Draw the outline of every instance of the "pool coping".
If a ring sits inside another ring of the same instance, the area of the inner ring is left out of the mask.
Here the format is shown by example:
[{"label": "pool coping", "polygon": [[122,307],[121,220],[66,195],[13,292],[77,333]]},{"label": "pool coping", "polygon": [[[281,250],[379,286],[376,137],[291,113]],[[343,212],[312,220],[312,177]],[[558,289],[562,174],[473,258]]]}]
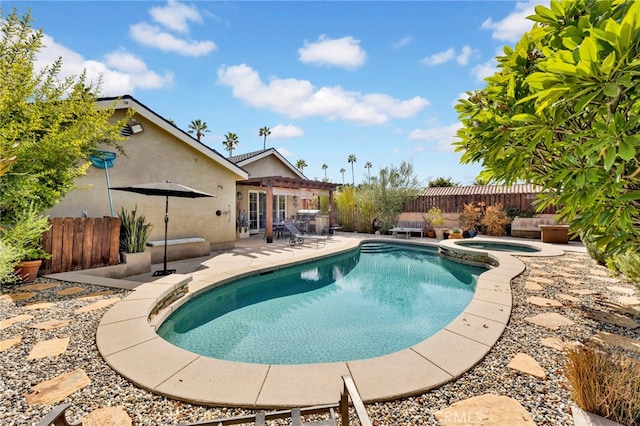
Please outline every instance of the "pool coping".
[{"label": "pool coping", "polygon": [[[173,274],[142,285],[113,307],[103,316],[96,333],[96,343],[103,358],[119,374],[144,389],[176,399],[202,405],[253,408],[275,408],[329,404],[338,401],[342,385],[341,375],[351,375],[364,402],[385,401],[422,393],[459,377],[482,360],[501,336],[509,321],[512,304],[510,281],[524,271],[525,264],[508,252],[497,252],[456,246],[453,241],[445,240],[434,243],[411,239],[406,242],[486,255],[498,262],[498,266],[480,274],[473,299],[462,313],[440,331],[410,348],[375,358],[342,362],[295,365],[250,364],[205,357],[174,346],[157,335],[155,330],[169,314],[191,298],[211,287],[245,276],[299,262],[329,256],[356,248],[363,240],[351,238],[334,238],[331,244],[313,251],[292,251],[293,255],[277,256],[261,263],[248,266],[244,263],[231,264],[228,260],[216,273],[207,270],[188,275]],[[149,321],[149,316],[159,301],[181,290],[188,285],[188,293]],[[540,248],[540,252],[515,254],[519,256],[554,256],[564,254],[563,250],[544,243],[525,242]],[[503,242],[492,237],[491,242]]]}]

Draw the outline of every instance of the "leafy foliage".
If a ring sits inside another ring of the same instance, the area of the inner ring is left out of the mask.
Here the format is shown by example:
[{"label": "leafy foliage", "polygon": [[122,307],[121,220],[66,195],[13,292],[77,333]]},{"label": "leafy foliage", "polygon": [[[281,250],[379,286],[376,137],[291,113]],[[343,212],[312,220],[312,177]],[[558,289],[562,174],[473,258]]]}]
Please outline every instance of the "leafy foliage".
[{"label": "leafy foliage", "polygon": [[534,15],[528,17],[535,23],[514,48],[504,47],[504,55],[497,57],[500,71],[488,79],[484,89],[468,93],[470,97],[459,101],[456,107],[463,125],[458,134],[457,151],[463,151],[462,161],[466,163],[480,162],[483,166],[482,179],[508,184],[524,181],[541,185],[545,190],[538,196],[537,209],[558,205],[558,219],[571,224],[572,231],[579,233],[603,248],[607,256],[630,249],[640,243],[640,160],[637,154],[640,144],[640,99],[637,89],[640,82],[640,2],[580,0],[559,2],[552,0],[549,7],[536,6]]},{"label": "leafy foliage", "polygon": [[96,103],[99,86],[88,85],[84,72],[78,77],[60,78],[61,60],[39,71],[35,69],[36,54],[42,47],[42,31],[33,31],[31,27],[32,19],[29,13],[20,17],[15,9],[0,23],[0,129],[0,164],[4,171],[0,196],[0,211],[3,223],[13,223],[20,219],[20,215],[32,208],[39,212],[51,207],[74,188],[75,179],[84,174],[90,163],[86,161],[98,144],[112,145],[119,149],[121,123],[110,124],[113,109],[100,109]]},{"label": "leafy foliage", "polygon": [[[4,247],[8,247],[17,258],[16,262],[22,260],[29,260],[46,259],[50,258],[50,254],[43,250],[41,243],[42,234],[50,228],[50,224],[47,217],[40,215],[32,206],[22,215],[20,220],[11,225],[6,225],[0,228],[0,241]],[[13,265],[9,265],[5,267],[13,267]]]},{"label": "leafy foliage", "polygon": [[640,252],[636,251],[627,251],[627,252],[615,255],[607,259],[606,263],[609,268],[620,272],[629,280],[633,282],[640,288]]},{"label": "leafy foliage", "polygon": [[502,203],[496,203],[495,205],[487,207],[481,220],[481,224],[486,227],[485,234],[492,236],[502,236],[506,235],[506,226],[511,222],[503,208]]},{"label": "leafy foliage", "polygon": [[146,243],[152,231],[152,225],[147,221],[145,215],[137,215],[137,207],[129,213],[123,207],[118,215],[121,220],[120,239],[120,251],[128,253],[139,253],[144,252]]},{"label": "leafy foliage", "polygon": [[444,220],[441,209],[438,207],[431,207],[428,211],[424,217],[425,222],[429,224],[432,228],[436,227],[440,227],[444,226],[445,221]]},{"label": "leafy foliage", "polygon": [[459,221],[462,229],[474,231],[481,224],[482,214],[482,208],[471,203],[464,205],[463,209],[459,216]]},{"label": "leafy foliage", "polygon": [[453,181],[451,177],[443,178],[445,177],[439,177],[437,178],[429,181],[428,183],[428,187],[450,187],[459,186],[459,184]]},{"label": "leafy foliage", "polygon": [[223,145],[225,148],[225,150],[229,151],[229,157],[231,157],[234,149],[239,144],[239,140],[237,134],[230,132],[228,132],[225,136],[225,140],[223,141]]}]

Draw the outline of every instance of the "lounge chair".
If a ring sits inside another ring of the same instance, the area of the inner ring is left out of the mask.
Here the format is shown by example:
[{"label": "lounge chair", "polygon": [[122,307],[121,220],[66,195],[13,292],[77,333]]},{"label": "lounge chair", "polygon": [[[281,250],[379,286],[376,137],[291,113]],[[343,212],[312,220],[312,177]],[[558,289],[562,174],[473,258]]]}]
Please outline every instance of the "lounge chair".
[{"label": "lounge chair", "polygon": [[303,244],[305,238],[315,240],[318,246],[319,242],[322,241],[325,243],[328,236],[324,236],[304,234],[291,222],[285,222],[284,225],[289,234],[289,245],[293,246],[297,244]]}]

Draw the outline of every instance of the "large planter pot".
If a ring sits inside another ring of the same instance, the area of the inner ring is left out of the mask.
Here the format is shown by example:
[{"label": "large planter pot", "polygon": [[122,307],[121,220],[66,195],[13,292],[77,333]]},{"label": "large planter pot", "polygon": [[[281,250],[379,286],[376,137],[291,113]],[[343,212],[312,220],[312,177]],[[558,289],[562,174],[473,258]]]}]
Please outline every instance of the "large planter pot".
[{"label": "large planter pot", "polygon": [[444,239],[444,231],[447,229],[445,228],[435,228],[436,239],[440,240]]},{"label": "large planter pot", "polygon": [[147,251],[143,252],[135,253],[130,253],[122,252],[121,255],[123,263],[126,265],[126,276],[138,275],[147,273],[151,271],[151,252]]},{"label": "large planter pot", "polygon": [[462,233],[451,233],[449,236],[450,239],[462,239],[463,237]]},{"label": "large planter pot", "polygon": [[237,228],[237,233],[236,231],[237,239],[244,239],[249,238],[249,233],[248,228]]},{"label": "large planter pot", "polygon": [[35,260],[28,260],[22,261],[16,265],[14,269],[17,275],[23,283],[29,283],[34,281],[37,277],[38,273],[43,261],[40,259]]}]

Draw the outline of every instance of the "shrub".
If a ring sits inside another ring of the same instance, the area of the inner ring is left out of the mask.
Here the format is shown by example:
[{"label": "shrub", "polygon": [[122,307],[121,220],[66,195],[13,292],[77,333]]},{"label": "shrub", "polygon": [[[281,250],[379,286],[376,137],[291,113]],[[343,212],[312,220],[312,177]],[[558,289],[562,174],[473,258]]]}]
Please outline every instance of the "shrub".
[{"label": "shrub", "polygon": [[502,236],[506,235],[506,227],[510,222],[510,220],[505,212],[501,203],[498,203],[492,206],[488,206],[480,223],[486,227],[485,234],[492,236]]},{"label": "shrub", "polygon": [[567,360],[565,364],[565,374],[569,381],[573,398],[580,408],[624,425],[637,425],[640,421],[640,362],[615,353],[607,348],[596,348],[592,346],[575,346],[567,351]]},{"label": "shrub", "polygon": [[604,265],[606,264],[607,258],[603,249],[597,246],[590,238],[583,234],[581,237],[581,239],[590,257],[594,260],[599,264]]},{"label": "shrub", "polygon": [[139,253],[144,252],[145,245],[151,233],[152,225],[146,222],[146,217],[143,215],[137,215],[137,207],[128,214],[123,207],[121,211],[118,215],[121,220],[120,239],[119,247],[121,252],[132,253]]},{"label": "shrub", "polygon": [[625,276],[629,280],[635,283],[640,289],[640,253],[635,251],[628,251],[626,252],[607,259],[606,263],[609,268],[619,272]]},{"label": "shrub", "polygon": [[482,211],[481,207],[477,207],[470,203],[471,204],[465,204],[463,209],[459,216],[460,225],[462,229],[467,230],[477,230],[481,222],[482,216]]},{"label": "shrub", "polygon": [[425,222],[429,224],[433,227],[442,227],[444,224],[444,220],[441,209],[438,207],[431,207],[428,211],[424,218]]}]

